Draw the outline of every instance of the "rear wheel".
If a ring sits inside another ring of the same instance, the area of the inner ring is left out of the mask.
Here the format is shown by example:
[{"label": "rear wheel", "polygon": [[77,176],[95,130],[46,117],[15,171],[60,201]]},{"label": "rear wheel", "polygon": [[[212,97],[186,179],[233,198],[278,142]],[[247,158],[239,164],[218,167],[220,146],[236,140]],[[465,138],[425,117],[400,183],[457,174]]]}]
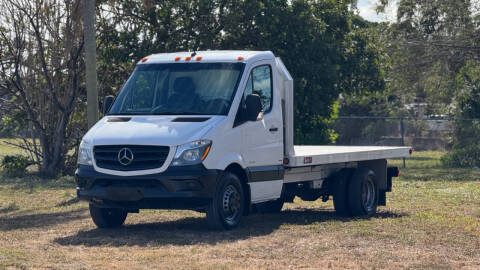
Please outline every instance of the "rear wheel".
[{"label": "rear wheel", "polygon": [[96,226],[100,228],[111,228],[121,226],[125,221],[128,213],[125,210],[112,208],[101,208],[90,204],[89,207],[91,217]]},{"label": "rear wheel", "polygon": [[368,217],[372,216],[376,213],[376,209],[378,204],[378,188],[375,181],[375,175],[373,171],[367,168],[363,167],[356,170],[348,184],[348,207],[350,212],[353,216],[364,217]]},{"label": "rear wheel", "polygon": [[348,182],[351,174],[351,170],[345,169],[339,172],[336,176],[334,180],[333,189],[333,203],[337,214],[343,216],[349,216],[350,214],[348,207],[348,193],[347,195]]},{"label": "rear wheel", "polygon": [[209,227],[213,229],[231,229],[235,227],[239,224],[244,211],[244,192],[239,178],[234,174],[227,172],[225,172],[218,182],[216,192],[214,197],[207,207],[206,214]]}]

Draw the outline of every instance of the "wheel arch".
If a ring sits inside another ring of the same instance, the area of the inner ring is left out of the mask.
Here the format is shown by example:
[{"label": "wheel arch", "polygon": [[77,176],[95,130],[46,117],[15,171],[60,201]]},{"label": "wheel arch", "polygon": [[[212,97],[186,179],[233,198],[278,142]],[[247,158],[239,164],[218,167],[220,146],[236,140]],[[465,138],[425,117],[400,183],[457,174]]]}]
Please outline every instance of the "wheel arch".
[{"label": "wheel arch", "polygon": [[244,215],[248,215],[250,212],[251,200],[251,196],[250,187],[248,184],[248,175],[246,171],[237,163],[231,163],[226,167],[224,171],[232,173],[238,176],[239,177],[242,184],[243,190],[244,188],[245,198],[244,202],[245,204],[244,211]]},{"label": "wheel arch", "polygon": [[375,183],[376,183],[379,190],[386,190],[387,188],[387,160],[385,159],[381,159],[377,160],[373,160],[363,161],[359,162],[358,167],[358,168],[365,167],[373,171],[375,175],[374,180],[375,178]]}]

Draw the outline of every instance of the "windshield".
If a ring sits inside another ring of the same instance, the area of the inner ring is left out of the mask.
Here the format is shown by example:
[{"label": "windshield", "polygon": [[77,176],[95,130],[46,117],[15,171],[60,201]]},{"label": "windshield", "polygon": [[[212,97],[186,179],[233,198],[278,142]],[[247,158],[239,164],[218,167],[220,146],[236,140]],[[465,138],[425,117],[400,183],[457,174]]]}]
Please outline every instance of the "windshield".
[{"label": "windshield", "polygon": [[109,115],[184,115],[226,115],[234,98],[235,90],[240,79],[244,67],[244,63],[176,63],[174,64],[145,64],[137,66],[120,93],[109,111]]}]

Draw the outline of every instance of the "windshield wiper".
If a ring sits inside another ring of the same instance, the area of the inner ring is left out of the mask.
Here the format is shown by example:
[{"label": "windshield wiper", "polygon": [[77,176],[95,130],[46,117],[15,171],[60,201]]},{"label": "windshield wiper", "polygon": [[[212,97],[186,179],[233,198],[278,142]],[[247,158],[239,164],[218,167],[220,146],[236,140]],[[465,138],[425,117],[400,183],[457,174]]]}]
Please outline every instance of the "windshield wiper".
[{"label": "windshield wiper", "polygon": [[155,112],[151,114],[153,115],[209,115],[208,113],[190,112],[179,112],[168,111],[164,112]]},{"label": "windshield wiper", "polygon": [[122,112],[118,113],[110,113],[106,114],[109,116],[122,115],[147,115],[150,113],[146,112]]}]

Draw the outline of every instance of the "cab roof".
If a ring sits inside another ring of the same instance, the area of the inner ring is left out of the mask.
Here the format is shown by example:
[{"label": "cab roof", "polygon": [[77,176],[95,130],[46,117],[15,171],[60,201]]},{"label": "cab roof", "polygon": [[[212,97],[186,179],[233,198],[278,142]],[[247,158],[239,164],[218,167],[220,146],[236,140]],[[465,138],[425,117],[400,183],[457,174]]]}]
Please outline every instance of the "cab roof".
[{"label": "cab roof", "polygon": [[146,57],[139,61],[138,64],[167,63],[210,62],[242,62],[244,63],[254,61],[270,59],[274,59],[274,54],[270,51],[243,51],[239,50],[225,51],[213,51],[197,51],[194,56],[191,55],[195,52],[185,52],[165,53],[153,54]]}]

